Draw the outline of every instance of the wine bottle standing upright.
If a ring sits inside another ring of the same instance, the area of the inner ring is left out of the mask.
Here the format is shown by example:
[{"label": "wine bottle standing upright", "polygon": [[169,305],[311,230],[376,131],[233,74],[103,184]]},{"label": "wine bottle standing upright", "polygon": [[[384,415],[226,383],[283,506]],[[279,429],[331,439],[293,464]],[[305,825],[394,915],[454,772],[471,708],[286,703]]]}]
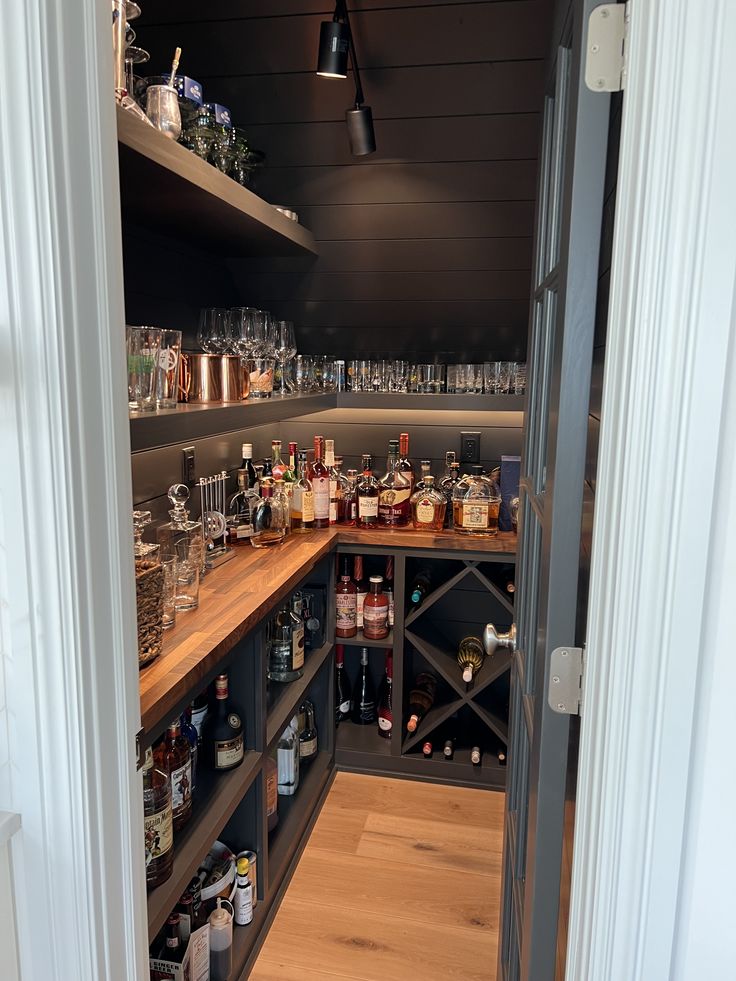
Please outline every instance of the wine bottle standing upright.
[{"label": "wine bottle standing upright", "polygon": [[330,504],[330,472],[323,462],[324,444],[324,438],[320,436],[314,436],[314,460],[312,464],[310,474],[314,498],[314,528],[325,528],[329,526]]},{"label": "wine bottle standing upright", "polygon": [[430,672],[422,671],[416,677],[415,682],[409,696],[407,731],[411,733],[415,732],[421,720],[432,707],[435,699],[437,686],[437,676]]},{"label": "wine bottle standing upright", "polygon": [[364,623],[363,613],[364,607],[364,603],[368,590],[368,584],[364,578],[363,573],[363,557],[357,554],[354,559],[353,578],[357,590],[356,611],[356,622],[358,630],[362,631]]},{"label": "wine bottle standing upright", "polygon": [[385,738],[390,738],[393,727],[392,694],[393,666],[393,655],[391,650],[387,650],[385,656],[385,671],[381,686],[378,709],[378,733]]},{"label": "wine bottle standing upright", "polygon": [[353,637],[357,635],[357,588],[350,575],[348,558],[344,557],[342,574],[336,585],[336,623],[335,636],[343,638]]},{"label": "wine bottle standing upright", "polygon": [[179,718],[170,723],[167,729],[164,741],[159,751],[161,768],[168,773],[171,785],[173,825],[174,832],[178,833],[192,817],[192,785],[191,748],[188,738],[182,735]]},{"label": "wine bottle standing upright", "polygon": [[391,629],[394,625],[394,618],[395,614],[394,605],[394,557],[390,555],[386,557],[386,563],[383,590],[389,601],[388,614],[388,624]]},{"label": "wine bottle standing upright", "polygon": [[353,695],[352,720],[358,724],[365,725],[375,723],[377,718],[375,690],[369,667],[369,655],[368,648],[364,647],[361,651],[360,665]]},{"label": "wine bottle standing upright", "polygon": [[350,695],[348,681],[345,671],[344,664],[344,645],[337,644],[335,649],[336,653],[335,698],[335,718],[336,726],[349,718],[351,714],[352,702]]},{"label": "wine bottle standing upright", "polygon": [[222,673],[215,678],[215,705],[207,715],[203,728],[203,744],[205,756],[211,768],[219,771],[232,769],[242,763],[244,756],[244,737],[243,726],[240,714],[229,701],[228,688],[228,676]]}]

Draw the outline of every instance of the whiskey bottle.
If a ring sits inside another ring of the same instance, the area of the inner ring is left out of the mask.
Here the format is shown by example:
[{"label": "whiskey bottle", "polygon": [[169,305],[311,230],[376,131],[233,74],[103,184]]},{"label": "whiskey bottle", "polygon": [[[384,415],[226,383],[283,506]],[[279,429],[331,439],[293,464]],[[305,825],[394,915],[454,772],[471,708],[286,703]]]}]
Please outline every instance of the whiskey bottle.
[{"label": "whiskey bottle", "polygon": [[339,644],[335,647],[336,657],[335,696],[335,717],[336,727],[341,722],[346,720],[351,716],[352,702],[349,691],[349,687],[344,666],[344,646]]},{"label": "whiskey bottle", "polygon": [[174,833],[178,833],[192,817],[192,784],[191,751],[189,740],[182,735],[179,718],[169,724],[162,744],[157,754],[160,766],[169,776],[171,788],[173,827]]},{"label": "whiskey bottle", "polygon": [[171,876],[173,865],[173,825],[171,792],[168,774],[155,764],[152,749],[147,747],[143,769],[144,835],[147,889],[152,889],[164,882]]},{"label": "whiskey bottle", "polygon": [[285,496],[280,489],[283,485],[283,481],[278,481],[275,485],[270,479],[265,479],[260,480],[261,495],[257,500],[253,513],[253,533],[249,540],[252,547],[260,549],[274,546],[281,543],[285,539],[288,520],[286,510],[287,505]]},{"label": "whiskey bottle", "polygon": [[406,728],[409,733],[415,732],[420,721],[432,707],[436,696],[437,680],[436,676],[430,672],[422,672],[417,675],[413,688],[410,693],[408,709],[409,715]]},{"label": "whiskey bottle", "polygon": [[501,498],[495,483],[483,476],[482,466],[474,465],[471,469],[471,475],[464,477],[455,484],[452,494],[453,508],[453,524],[456,532],[466,535],[496,535],[498,531],[498,518]]},{"label": "whiskey bottle", "polygon": [[357,587],[351,579],[348,567],[348,560],[345,556],[342,575],[336,585],[336,623],[335,636],[343,638],[357,636]]},{"label": "whiskey bottle", "polygon": [[304,714],[304,726],[299,735],[299,745],[300,765],[316,756],[318,751],[318,735],[315,720],[315,712],[314,705],[311,700],[306,699],[302,706]]},{"label": "whiskey bottle", "polygon": [[364,454],[362,458],[363,477],[358,482],[356,493],[357,497],[357,506],[356,527],[366,529],[378,527],[379,498],[379,485],[372,472],[372,457],[368,454]]},{"label": "whiskey bottle", "polygon": [[431,459],[422,459],[420,462],[420,477],[413,488],[416,491],[424,489],[427,476],[429,476],[431,472]]},{"label": "whiskey bottle", "polygon": [[291,528],[294,533],[304,533],[312,530],[315,526],[314,499],[312,484],[307,475],[307,454],[305,450],[299,450],[299,476],[293,488],[291,507]]},{"label": "whiskey bottle", "polygon": [[389,440],[389,453],[387,461],[387,470],[380,482],[378,517],[380,526],[401,527],[409,523],[411,516],[410,504],[411,490],[411,480],[408,474],[399,470],[399,440]]},{"label": "whiskey bottle", "polygon": [[423,481],[424,486],[416,491],[411,498],[412,521],[414,529],[428,531],[439,531],[443,529],[447,504],[444,495],[434,487],[434,478],[431,474],[427,474]]},{"label": "whiskey bottle", "polygon": [[399,461],[397,469],[409,479],[410,492],[414,490],[415,476],[414,469],[409,456],[409,433],[401,433],[399,443]]},{"label": "whiskey bottle", "polygon": [[273,681],[289,682],[302,678],[304,663],[304,624],[302,619],[293,611],[289,602],[285,601],[271,622],[269,630],[269,649],[268,678]]},{"label": "whiskey bottle", "polygon": [[314,436],[314,460],[312,464],[310,474],[314,497],[314,528],[325,528],[329,526],[330,520],[330,477],[329,470],[323,461],[324,441],[323,436]]},{"label": "whiskey bottle", "polygon": [[207,762],[212,769],[219,771],[232,769],[242,763],[244,756],[244,737],[242,721],[238,711],[229,703],[228,690],[228,678],[226,674],[216,676],[214,706],[208,714],[203,727],[203,749]]},{"label": "whiskey bottle", "polygon": [[371,576],[369,591],[365,598],[363,606],[363,634],[366,639],[375,640],[385,639],[389,635],[388,616],[388,597],[382,592],[383,576]]},{"label": "whiskey bottle", "polygon": [[353,694],[352,717],[353,722],[363,725],[376,723],[377,716],[376,709],[375,690],[369,667],[369,655],[368,648],[364,647],[361,651],[360,666]]},{"label": "whiskey bottle", "polygon": [[356,554],[354,562],[353,580],[356,586],[357,593],[356,600],[356,622],[358,630],[362,630],[364,623],[364,603],[368,590],[368,585],[363,576],[363,557]]},{"label": "whiskey bottle", "polygon": [[387,650],[385,656],[385,671],[380,690],[378,705],[378,729],[379,735],[385,738],[390,738],[393,727],[392,694],[393,656],[391,650]]}]

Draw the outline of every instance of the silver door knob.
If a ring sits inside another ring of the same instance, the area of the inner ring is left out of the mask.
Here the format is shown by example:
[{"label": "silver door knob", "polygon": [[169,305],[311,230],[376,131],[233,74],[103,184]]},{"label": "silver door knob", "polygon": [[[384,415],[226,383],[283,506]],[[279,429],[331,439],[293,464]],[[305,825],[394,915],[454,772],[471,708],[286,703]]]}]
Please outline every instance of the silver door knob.
[{"label": "silver door knob", "polygon": [[503,647],[508,648],[513,653],[516,649],[516,625],[512,624],[507,632],[499,633],[494,624],[490,623],[486,625],[483,634],[483,644],[487,655],[492,656],[498,647]]}]

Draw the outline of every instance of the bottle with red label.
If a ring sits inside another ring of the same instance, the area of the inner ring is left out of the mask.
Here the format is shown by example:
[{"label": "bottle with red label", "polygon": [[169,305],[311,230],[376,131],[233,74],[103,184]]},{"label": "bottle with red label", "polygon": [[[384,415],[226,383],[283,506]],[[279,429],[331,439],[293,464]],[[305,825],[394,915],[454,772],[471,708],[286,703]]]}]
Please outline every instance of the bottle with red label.
[{"label": "bottle with red label", "polygon": [[378,509],[378,520],[380,525],[388,527],[402,527],[409,524],[411,517],[411,508],[410,503],[412,484],[410,477],[399,469],[399,441],[390,439],[387,463],[387,470],[380,482],[380,489]]},{"label": "bottle with red label", "polygon": [[406,476],[410,484],[410,490],[413,491],[415,482],[415,475],[413,465],[409,457],[409,433],[401,433],[399,444],[399,460],[397,470]]},{"label": "bottle with red label", "polygon": [[380,690],[378,708],[378,729],[379,735],[385,738],[390,738],[393,727],[392,694],[393,656],[390,648],[385,655],[385,671]]},{"label": "bottle with red label", "polygon": [[314,528],[325,528],[329,526],[330,502],[330,473],[323,460],[324,448],[324,438],[320,436],[314,436],[314,460],[311,466],[310,476],[314,498]]},{"label": "bottle with red label", "polygon": [[371,576],[370,581],[370,588],[363,605],[363,634],[366,639],[377,640],[386,638],[389,634],[388,615],[389,604],[388,597],[382,592],[383,576]]}]

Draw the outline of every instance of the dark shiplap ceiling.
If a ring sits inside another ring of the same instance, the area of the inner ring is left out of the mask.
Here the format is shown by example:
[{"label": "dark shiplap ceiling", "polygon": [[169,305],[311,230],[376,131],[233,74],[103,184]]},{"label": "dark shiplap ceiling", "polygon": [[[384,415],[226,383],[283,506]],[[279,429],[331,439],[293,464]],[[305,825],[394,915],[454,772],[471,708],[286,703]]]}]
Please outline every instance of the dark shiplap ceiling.
[{"label": "dark shiplap ceiling", "polygon": [[378,152],[357,162],[349,153],[343,113],[352,103],[353,82],[321,79],[314,72],[320,21],[331,17],[332,6],[322,0],[226,0],[206,3],[142,0],[143,15],[136,25],[138,43],[152,52],[152,73],[166,65],[176,44],[183,46],[182,69],[203,84],[206,99],[229,106],[234,119],[267,154],[268,165],[257,191],[268,200],[293,207],[321,244],[319,260],[232,260],[230,267],[241,301],[263,306],[296,323],[302,350],[426,356],[445,353],[479,359],[525,357],[536,175],[545,58],[549,41],[549,4],[544,0],[501,0],[463,3],[450,0],[355,0],[349,6],[367,102],[373,107]]}]

